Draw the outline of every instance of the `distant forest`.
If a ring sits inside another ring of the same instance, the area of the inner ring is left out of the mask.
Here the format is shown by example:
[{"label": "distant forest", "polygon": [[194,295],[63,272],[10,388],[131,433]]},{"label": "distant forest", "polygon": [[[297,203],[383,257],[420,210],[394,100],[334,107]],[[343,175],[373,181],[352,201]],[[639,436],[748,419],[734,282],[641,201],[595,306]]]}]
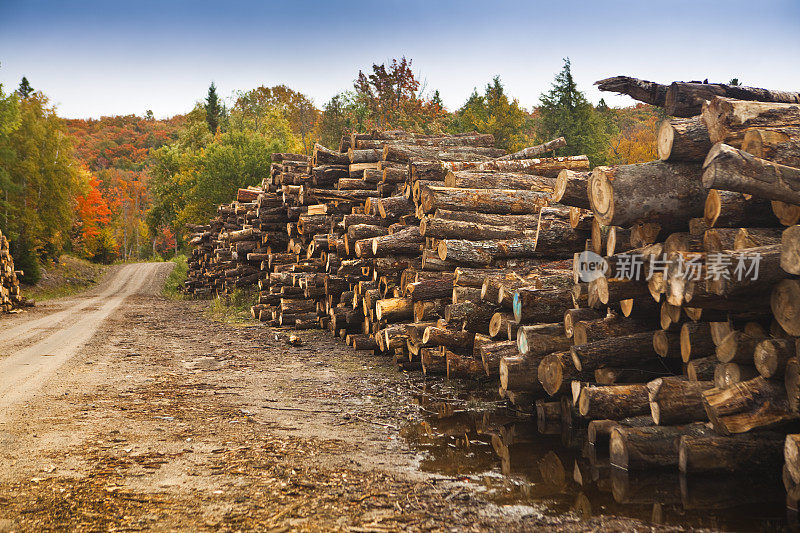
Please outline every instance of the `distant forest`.
[{"label": "distant forest", "polygon": [[10,238],[17,266],[26,271],[25,282],[36,282],[39,262],[51,261],[66,252],[100,262],[170,255],[183,246],[183,225],[207,220],[219,203],[229,202],[237,188],[257,184],[269,173],[271,152],[311,153],[315,142],[336,149],[342,133],[378,129],[400,129],[423,133],[453,133],[475,131],[494,134],[498,146],[512,151],[560,136],[567,138],[567,146],[558,150],[558,155],[588,155],[593,165],[643,162],[655,159],[656,130],[664,111],[644,104],[619,109],[590,103],[575,83],[568,58],[554,78],[551,89],[540,96],[538,106],[527,111],[507,92],[498,76],[473,93],[459,109],[449,111],[443,105],[438,91],[425,89],[413,71],[411,59],[401,58],[358,72],[352,87],[336,95],[320,108],[304,94],[286,86],[258,87],[222,101],[213,83],[189,113],[157,121],[152,114],[103,117],[99,120],[61,119],[47,97],[23,77],[17,90],[0,89],[0,230]]}]

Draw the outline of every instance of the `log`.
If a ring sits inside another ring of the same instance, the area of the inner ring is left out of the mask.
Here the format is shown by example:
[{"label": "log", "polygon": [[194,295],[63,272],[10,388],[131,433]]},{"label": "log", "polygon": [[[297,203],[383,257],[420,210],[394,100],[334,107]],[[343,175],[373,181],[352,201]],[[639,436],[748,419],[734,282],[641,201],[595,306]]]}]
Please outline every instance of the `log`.
[{"label": "log", "polygon": [[606,339],[579,345],[572,346],[570,353],[575,367],[579,371],[593,371],[602,367],[624,367],[632,364],[636,364],[658,358],[658,354],[653,350],[653,332],[643,332],[634,334]]},{"label": "log", "polygon": [[541,356],[554,352],[560,352],[569,349],[571,343],[569,339],[563,335],[563,326],[559,323],[553,323],[551,324],[539,324],[528,326],[521,326],[517,333],[516,345],[521,355],[530,357]]},{"label": "log", "polygon": [[653,337],[652,339],[654,351],[661,357],[675,359],[680,358],[680,335],[676,332],[670,332],[663,330],[658,330],[653,333]]},{"label": "log", "polygon": [[800,169],[789,167],[761,159],[726,144],[719,143],[714,145],[704,162],[702,184],[708,188],[729,190],[749,194],[771,200],[777,200],[793,204],[800,204]]},{"label": "log", "polygon": [[566,205],[584,209],[591,209],[587,191],[589,172],[581,172],[565,169],[560,171],[556,180],[553,195],[553,201]]},{"label": "log", "polygon": [[779,225],[779,221],[772,211],[771,203],[767,199],[745,195],[738,192],[710,189],[706,198],[703,217],[709,227],[726,228],[740,228],[744,226],[763,227],[771,227]]},{"label": "log", "polygon": [[499,376],[501,362],[504,358],[517,355],[516,344],[514,341],[500,341],[482,344],[478,350],[486,375],[493,378]]},{"label": "log", "polygon": [[539,223],[539,213],[520,215],[505,215],[485,213],[481,213],[470,211],[457,211],[442,209],[438,209],[434,214],[434,219],[442,219],[466,222],[496,226],[512,227],[523,230],[535,229]]},{"label": "log", "polygon": [[789,274],[800,274],[800,225],[795,225],[784,230],[782,234],[780,253],[781,253],[780,262],[781,268]]},{"label": "log", "polygon": [[738,100],[729,98],[715,97],[702,106],[702,118],[708,129],[710,139],[713,144],[722,142],[738,148],[742,145],[745,133],[749,128],[768,127],[795,126],[800,125],[800,104],[761,102]]},{"label": "log", "polygon": [[389,298],[380,300],[376,304],[376,316],[378,320],[389,322],[396,322],[407,319],[413,318],[413,301],[409,298]]},{"label": "log", "polygon": [[800,336],[800,281],[788,279],[782,281],[776,285],[772,292],[771,299],[771,306],[772,312],[776,320],[780,325],[789,335]]},{"label": "log", "polygon": [[571,289],[547,289],[521,288],[514,293],[513,306],[515,321],[521,324],[536,322],[552,323],[560,319],[566,309],[573,307],[573,295]]},{"label": "log", "polygon": [[759,248],[781,244],[782,232],[780,228],[740,228],[735,236],[733,250],[744,250],[750,248]]},{"label": "log", "polygon": [[565,137],[559,137],[550,141],[537,145],[525,148],[519,151],[496,158],[499,160],[514,160],[534,158],[549,151],[552,151],[566,146],[567,143]]},{"label": "log", "polygon": [[654,106],[663,107],[666,102],[666,96],[669,86],[635,78],[626,76],[617,76],[600,80],[595,82],[599,90],[604,91],[614,92],[627,95],[634,99]]},{"label": "log", "polygon": [[684,227],[689,219],[703,215],[705,193],[701,179],[701,169],[699,165],[691,163],[677,163],[658,161],[657,162],[594,168],[589,179],[588,193],[594,215],[603,225],[629,226],[635,222],[659,223],[664,228],[670,227],[678,229]]},{"label": "log", "polygon": [[604,318],[587,321],[581,321],[573,325],[573,344],[580,345],[605,339],[649,331],[652,331],[653,327],[649,321],[630,318],[624,318],[611,314]]},{"label": "log", "polygon": [[780,471],[784,458],[784,437],[781,433],[767,432],[756,432],[725,437],[717,436],[695,436],[687,435],[681,436],[678,445],[678,467],[682,473],[727,473],[758,472],[776,473]]},{"label": "log", "polygon": [[716,355],[719,361],[723,363],[740,363],[749,365],[753,365],[754,361],[753,357],[756,346],[763,340],[763,336],[755,336],[739,331],[734,330],[729,333],[716,348]]},{"label": "log", "polygon": [[716,346],[713,341],[711,334],[710,322],[688,322],[681,325],[680,340],[681,359],[686,363],[693,359],[704,358],[716,354]]},{"label": "log", "polygon": [[453,279],[448,277],[444,277],[439,279],[429,279],[408,284],[405,288],[406,296],[412,299],[412,301],[430,300],[451,297],[453,288]]},{"label": "log", "polygon": [[424,146],[405,144],[385,144],[383,148],[382,161],[391,161],[403,163],[407,163],[412,160],[443,161],[475,161],[488,160],[503,155],[505,150],[497,148],[473,146]]},{"label": "log", "polygon": [[793,357],[788,360],[785,368],[784,383],[787,394],[789,405],[792,411],[797,412],[800,410],[800,361],[798,361],[798,357]]},{"label": "log", "polygon": [[800,167],[800,127],[756,128],[745,130],[741,149],[757,157],[792,167]]},{"label": "log", "polygon": [[424,213],[432,213],[438,209],[453,210],[465,210],[498,214],[537,214],[542,207],[548,205],[550,194],[546,193],[508,189],[463,189],[444,187],[425,187],[421,192],[421,203]]},{"label": "log", "polygon": [[704,160],[712,145],[705,124],[700,116],[684,119],[668,119],[663,121],[659,128],[657,136],[657,147],[659,158],[663,161],[675,161],[700,162]]},{"label": "log", "polygon": [[754,429],[765,429],[788,423],[797,419],[798,415],[789,409],[785,388],[779,384],[760,377],[736,384],[726,389],[716,388],[703,392],[703,400],[706,411],[715,431],[721,435],[729,435],[748,432]]},{"label": "log", "polygon": [[500,385],[503,390],[524,391],[540,395],[544,395],[544,389],[538,377],[538,369],[543,357],[530,357],[518,355],[516,356],[505,356],[500,361],[499,367]]},{"label": "log", "polygon": [[533,190],[539,192],[552,192],[555,184],[555,179],[526,174],[490,171],[478,171],[468,170],[466,171],[449,171],[444,180],[445,187],[485,189],[504,189]]},{"label": "log", "polygon": [[656,425],[678,425],[698,421],[706,421],[707,417],[702,400],[702,392],[714,387],[714,381],[691,381],[682,376],[674,376],[654,379],[647,384],[649,394],[650,412]]},{"label": "log", "polygon": [[568,391],[573,380],[585,380],[591,377],[589,373],[582,372],[575,368],[570,353],[566,352],[557,352],[549,354],[542,359],[537,370],[538,378],[544,389],[551,396],[556,396]]},{"label": "log", "polygon": [[591,419],[607,419],[616,420],[644,414],[650,412],[647,386],[642,384],[627,384],[625,385],[593,386],[586,386],[581,389],[578,404],[580,416]]},{"label": "log", "polygon": [[750,365],[734,363],[718,363],[715,367],[713,376],[716,387],[721,389],[730,387],[738,383],[752,379],[759,375],[754,366]]},{"label": "log", "polygon": [[787,339],[765,339],[756,345],[753,357],[756,368],[761,376],[765,378],[779,378],[783,377],[789,359],[797,355],[795,339],[789,338]]},{"label": "log", "polygon": [[521,237],[534,240],[537,234],[535,226],[528,229],[522,229],[511,226],[501,226],[462,221],[444,219],[427,216],[420,221],[420,233],[425,237],[436,239],[469,240],[510,239]]},{"label": "log", "polygon": [[574,334],[574,325],[579,322],[597,320],[602,318],[599,312],[590,308],[579,308],[577,309],[569,309],[565,312],[563,321],[564,327],[564,332],[567,338],[573,338]]},{"label": "log", "polygon": [[678,443],[680,438],[684,436],[697,436],[702,437],[714,434],[703,423],[696,423],[682,426],[666,426],[632,427],[616,426],[611,431],[609,449],[610,460],[612,465],[625,470],[635,470],[656,468],[673,467],[677,466],[679,461]]},{"label": "log", "polygon": [[449,348],[462,350],[471,352],[472,351],[475,334],[470,332],[449,330],[444,328],[429,326],[424,331],[422,338],[422,343],[428,345],[445,346]]},{"label": "log", "polygon": [[404,229],[388,235],[373,238],[371,242],[372,255],[376,257],[384,257],[397,254],[409,254],[416,255],[420,253],[423,247],[424,237],[421,236],[418,226],[409,226]]},{"label": "log", "polygon": [[517,172],[551,178],[556,178],[561,170],[587,171],[591,167],[587,155],[578,155],[576,156],[569,156],[545,158],[539,158],[516,160],[495,160],[473,163],[443,163],[450,170],[465,170],[469,169],[483,171]]},{"label": "log", "polygon": [[[703,381],[714,380],[715,376],[715,369],[717,365],[717,361],[715,356],[703,357],[705,358],[693,359],[686,364],[686,376],[692,381]],[[715,386],[717,386],[715,380]]]},{"label": "log", "polygon": [[786,469],[795,484],[800,484],[800,435],[796,434],[789,434],[791,435],[786,435],[784,447],[784,456]]}]

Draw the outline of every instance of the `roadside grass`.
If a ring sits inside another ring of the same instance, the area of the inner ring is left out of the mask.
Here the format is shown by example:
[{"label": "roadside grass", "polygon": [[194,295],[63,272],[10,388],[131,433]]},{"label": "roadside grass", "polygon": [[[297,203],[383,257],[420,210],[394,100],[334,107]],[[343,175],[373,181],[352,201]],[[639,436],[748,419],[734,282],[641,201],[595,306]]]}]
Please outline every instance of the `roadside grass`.
[{"label": "roadside grass", "polygon": [[248,288],[236,289],[229,294],[215,297],[207,311],[208,316],[213,320],[229,324],[234,324],[248,325],[252,324],[254,320],[251,315],[251,307],[257,303],[259,295],[257,287],[250,287]]},{"label": "roadside grass", "polygon": [[96,285],[108,271],[109,266],[92,263],[86,260],[67,255],[61,255],[58,265],[51,263],[42,267],[42,279],[35,285],[31,286],[23,285],[22,290],[24,296],[39,302],[73,295],[84,291]]},{"label": "roadside grass", "polygon": [[187,298],[180,291],[187,277],[188,267],[187,256],[182,254],[174,257],[169,261],[176,264],[166,279],[162,292],[162,295],[168,298],[178,300]]}]

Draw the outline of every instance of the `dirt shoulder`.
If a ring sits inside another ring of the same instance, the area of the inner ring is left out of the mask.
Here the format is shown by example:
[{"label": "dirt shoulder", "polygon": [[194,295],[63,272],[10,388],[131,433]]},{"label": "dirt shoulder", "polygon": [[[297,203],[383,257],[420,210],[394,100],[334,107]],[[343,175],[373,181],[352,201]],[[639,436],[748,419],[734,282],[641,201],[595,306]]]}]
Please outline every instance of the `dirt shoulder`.
[{"label": "dirt shoulder", "polygon": [[597,519],[582,523],[572,516],[554,517],[537,506],[497,505],[489,502],[469,480],[422,473],[416,468],[420,458],[399,436],[402,424],[417,411],[409,400],[415,383],[381,358],[356,353],[335,342],[325,331],[301,332],[303,347],[288,347],[281,332],[260,325],[238,326],[212,322],[203,311],[209,303],[168,300],[159,295],[163,278],[153,280],[141,294],[129,298],[82,351],[69,361],[29,403],[15,407],[0,430],[0,531],[85,530],[98,529],[328,531],[460,530],[651,530],[637,522]]}]

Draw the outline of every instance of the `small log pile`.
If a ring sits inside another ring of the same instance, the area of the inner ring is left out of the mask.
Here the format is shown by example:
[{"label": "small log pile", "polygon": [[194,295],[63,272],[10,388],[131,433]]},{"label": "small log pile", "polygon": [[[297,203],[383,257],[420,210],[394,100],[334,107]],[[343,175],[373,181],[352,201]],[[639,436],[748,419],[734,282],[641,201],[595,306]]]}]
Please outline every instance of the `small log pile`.
[{"label": "small log pile", "polygon": [[5,313],[17,312],[20,308],[32,305],[32,303],[28,301],[22,296],[18,276],[22,275],[22,271],[16,271],[14,267],[14,262],[11,255],[9,242],[5,236],[0,231],[0,312]]},{"label": "small log pile", "polygon": [[[658,162],[590,168],[586,156],[543,157],[564,143],[559,140],[503,156],[486,135],[418,136],[395,130],[345,136],[336,151],[316,147],[306,174],[295,173],[280,182],[289,240],[280,253],[273,247],[261,267],[261,301],[252,311],[264,322],[301,328],[326,328],[355,349],[391,356],[400,369],[496,384],[501,396],[545,423],[585,429],[593,468],[605,461],[628,470],[672,468],[685,472],[763,472],[779,474],[785,460],[789,478],[800,484],[800,437],[785,435],[799,428],[800,382],[797,343],[800,332],[800,248],[800,107],[796,94],[720,85],[675,82],[671,87],[623,77],[600,81],[601,89],[618,91],[666,108],[677,118],[665,120],[658,133]],[[275,174],[263,194],[278,186]]]}]

